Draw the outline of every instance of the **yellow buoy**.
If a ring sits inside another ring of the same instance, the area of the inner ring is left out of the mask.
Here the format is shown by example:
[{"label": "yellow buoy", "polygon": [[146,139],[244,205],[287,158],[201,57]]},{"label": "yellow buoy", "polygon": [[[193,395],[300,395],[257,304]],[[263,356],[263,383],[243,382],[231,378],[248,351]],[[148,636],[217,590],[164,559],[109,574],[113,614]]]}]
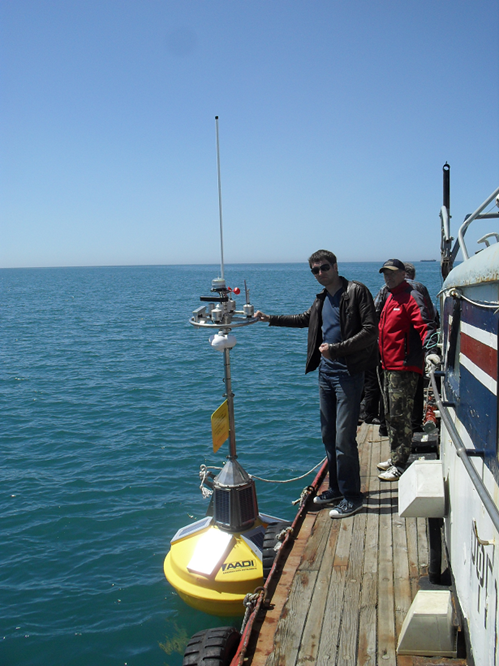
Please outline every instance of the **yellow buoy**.
[{"label": "yellow buoy", "polygon": [[170,550],[164,561],[164,570],[166,578],[188,605],[207,613],[221,616],[242,615],[245,610],[243,603],[244,597],[263,584],[262,547],[266,525],[259,516],[252,529],[239,533],[233,533],[220,529],[209,517],[179,530],[172,541]]}]

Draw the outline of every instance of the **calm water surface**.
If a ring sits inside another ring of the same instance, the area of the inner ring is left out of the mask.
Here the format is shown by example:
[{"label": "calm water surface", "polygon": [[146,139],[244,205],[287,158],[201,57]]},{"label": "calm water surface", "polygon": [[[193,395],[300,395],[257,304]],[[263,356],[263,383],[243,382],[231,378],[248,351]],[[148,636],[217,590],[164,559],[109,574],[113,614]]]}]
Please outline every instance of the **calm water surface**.
[{"label": "calm water surface", "polygon": [[[217,266],[78,268],[0,270],[0,542],[0,666],[180,666],[187,639],[199,629],[227,624],[227,619],[214,618],[188,608],[164,579],[162,565],[175,530],[205,515],[207,505],[199,490],[199,464],[221,465],[227,452],[227,444],[215,455],[211,448],[210,415],[223,401],[223,356],[208,345],[209,333],[192,328],[187,320],[220,272]],[[239,342],[231,355],[239,461],[250,474],[283,480],[306,472],[324,456],[319,432],[316,373],[304,376],[306,330],[270,329],[262,323],[235,331]],[[268,313],[300,313],[309,307],[318,288],[306,264],[225,266],[228,285],[242,288],[246,278],[254,306]],[[296,514],[292,502],[312,477],[283,486],[256,482],[260,510],[291,520]],[[383,283],[378,263],[340,264],[341,274],[365,282],[374,294]],[[417,275],[435,297],[441,285],[437,263],[416,263]]]}]

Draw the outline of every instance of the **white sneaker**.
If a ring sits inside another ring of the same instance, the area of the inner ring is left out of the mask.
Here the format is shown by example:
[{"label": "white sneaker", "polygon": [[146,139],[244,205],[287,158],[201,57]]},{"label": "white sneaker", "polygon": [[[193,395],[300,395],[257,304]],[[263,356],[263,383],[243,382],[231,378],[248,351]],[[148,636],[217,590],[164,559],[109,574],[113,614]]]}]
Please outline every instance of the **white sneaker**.
[{"label": "white sneaker", "polygon": [[361,500],[356,504],[345,499],[343,499],[337,506],[329,512],[329,516],[334,519],[335,518],[341,518],[349,516],[359,511],[363,508],[363,501]]},{"label": "white sneaker", "polygon": [[392,465],[392,463],[391,459],[386,460],[377,464],[377,468],[383,471],[385,471],[389,469]]},{"label": "white sneaker", "polygon": [[387,481],[391,482],[398,481],[404,471],[392,465],[389,469],[385,471],[378,475],[378,478],[383,481]]}]

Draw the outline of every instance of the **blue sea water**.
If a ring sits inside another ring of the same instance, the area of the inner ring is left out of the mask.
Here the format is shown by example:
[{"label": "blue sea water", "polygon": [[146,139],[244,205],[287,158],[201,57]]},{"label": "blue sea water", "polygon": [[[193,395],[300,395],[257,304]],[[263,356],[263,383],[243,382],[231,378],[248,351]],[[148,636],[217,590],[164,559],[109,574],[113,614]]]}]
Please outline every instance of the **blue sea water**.
[{"label": "blue sea water", "polygon": [[[163,577],[163,561],[176,530],[205,515],[207,505],[199,490],[199,464],[221,465],[227,453],[227,444],[215,455],[211,446],[210,414],[224,401],[223,356],[208,344],[208,333],[188,325],[190,314],[199,304],[199,296],[210,294],[211,280],[220,274],[218,266],[148,266],[144,267],[0,269],[0,666],[180,666],[188,637],[201,629],[227,624],[227,618],[210,617],[187,607]],[[324,455],[319,433],[316,373],[304,376],[306,330],[272,329],[260,323],[235,331],[238,343],[231,353],[238,458],[248,472],[265,478],[288,479],[311,469]],[[268,313],[298,313],[309,307],[318,288],[306,264],[226,265],[227,284],[242,288],[246,278],[254,306]],[[260,510],[291,521],[297,511],[291,503],[312,477],[285,485],[256,482]],[[340,264],[341,274],[366,283],[374,295],[383,282],[378,263]],[[426,284],[434,300],[441,285],[438,263],[416,263],[417,279]]]}]

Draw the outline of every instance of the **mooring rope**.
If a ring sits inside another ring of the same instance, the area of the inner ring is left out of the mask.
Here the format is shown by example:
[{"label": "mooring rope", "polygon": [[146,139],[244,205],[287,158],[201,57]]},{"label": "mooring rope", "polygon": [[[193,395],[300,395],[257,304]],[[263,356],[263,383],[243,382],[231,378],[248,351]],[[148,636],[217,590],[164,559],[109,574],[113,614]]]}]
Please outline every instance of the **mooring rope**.
[{"label": "mooring rope", "polygon": [[[266,479],[255,475],[249,474],[250,478],[256,480],[268,483],[282,484],[289,483],[300,480],[311,474],[322,465],[326,458],[324,458],[315,466],[305,473],[299,476],[284,480],[272,479]],[[211,490],[204,487],[205,480],[213,476],[209,470],[219,470],[223,469],[222,467],[208,466],[203,463],[200,467],[199,476],[201,480],[200,488],[204,497],[210,497],[212,493]]]},{"label": "mooring rope", "polygon": [[276,480],[266,479],[250,474],[249,476],[253,479],[268,483],[274,483],[281,484],[293,482],[302,479],[310,474],[320,467],[324,463],[325,458],[315,466],[304,474],[300,476],[285,480]]},{"label": "mooring rope", "polygon": [[242,634],[249,618],[255,607],[259,597],[263,593],[264,597],[263,601],[265,601],[266,592],[264,587],[256,587],[253,593],[249,593],[244,597],[243,604],[246,609],[245,613],[241,627],[240,632]]},{"label": "mooring rope", "polygon": [[306,486],[301,492],[300,497],[295,500],[294,499],[290,504],[295,505],[299,503],[301,507],[304,503],[309,493],[313,491],[315,489],[311,486]]},{"label": "mooring rope", "polygon": [[[200,486],[200,490],[204,499],[210,499],[213,494],[213,489],[205,486],[206,480],[214,477],[210,470],[221,470],[221,467],[208,466],[204,464],[200,465],[199,477],[201,481]],[[326,459],[325,457],[316,465],[304,474],[300,476],[285,480],[267,479],[250,474],[249,475],[250,479],[261,481],[266,483],[285,484],[300,480],[312,473],[322,465]],[[292,501],[292,505],[303,504],[312,488],[311,486],[306,486],[301,492],[300,497]]]}]

